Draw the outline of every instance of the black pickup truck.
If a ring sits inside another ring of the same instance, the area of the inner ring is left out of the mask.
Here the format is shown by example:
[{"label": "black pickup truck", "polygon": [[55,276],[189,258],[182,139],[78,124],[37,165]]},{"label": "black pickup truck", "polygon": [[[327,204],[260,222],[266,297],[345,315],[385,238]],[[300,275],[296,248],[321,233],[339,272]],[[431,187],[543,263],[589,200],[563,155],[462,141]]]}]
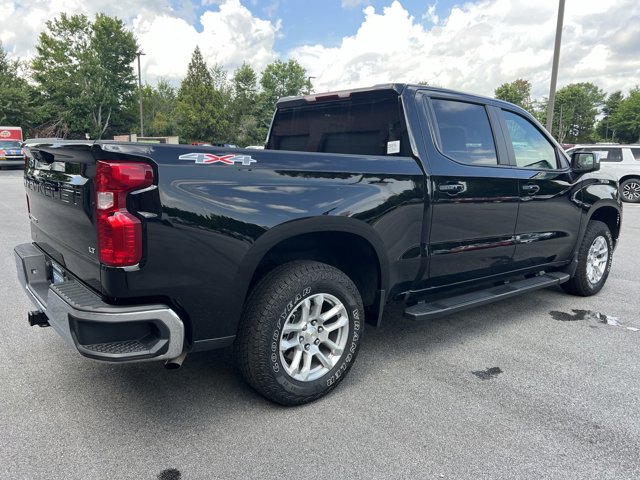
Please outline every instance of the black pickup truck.
[{"label": "black pickup truck", "polygon": [[28,141],[24,176],[33,242],[14,247],[19,280],[38,309],[28,313],[31,325],[51,326],[85,357],[108,362],[164,360],[168,366],[178,367],[187,353],[233,345],[242,375],[262,395],[282,404],[300,404],[319,398],[335,387],[354,364],[366,321],[379,326],[386,303],[403,301],[408,319],[424,320],[560,283],[567,292],[584,296],[598,293],[607,279],[621,224],[621,206],[617,182],[598,173],[598,156],[584,151],[567,158],[562,149],[527,112],[509,103],[435,88],[395,84],[280,100],[264,150],[109,142]]}]

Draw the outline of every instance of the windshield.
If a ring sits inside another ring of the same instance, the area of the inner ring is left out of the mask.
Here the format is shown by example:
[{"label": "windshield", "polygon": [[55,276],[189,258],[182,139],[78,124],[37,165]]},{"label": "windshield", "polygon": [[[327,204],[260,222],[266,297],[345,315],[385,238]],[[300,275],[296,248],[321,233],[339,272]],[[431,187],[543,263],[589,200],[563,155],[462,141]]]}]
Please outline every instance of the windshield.
[{"label": "windshield", "polygon": [[0,149],[19,149],[20,147],[20,142],[11,140],[13,141],[0,141]]}]

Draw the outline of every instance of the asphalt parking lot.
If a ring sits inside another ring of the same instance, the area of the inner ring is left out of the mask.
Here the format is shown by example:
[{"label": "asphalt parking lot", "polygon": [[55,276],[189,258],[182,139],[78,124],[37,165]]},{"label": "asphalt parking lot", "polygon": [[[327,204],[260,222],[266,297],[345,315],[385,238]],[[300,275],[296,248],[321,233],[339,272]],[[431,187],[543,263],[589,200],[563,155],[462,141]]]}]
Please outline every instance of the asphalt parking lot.
[{"label": "asphalt parking lot", "polygon": [[25,313],[33,308],[16,281],[12,247],[30,238],[20,170],[0,172],[0,354],[0,479],[118,479],[303,478],[546,479],[640,479],[640,261],[640,206],[625,204],[623,231],[607,286],[598,296],[587,298],[571,297],[554,288],[427,323],[416,323],[403,319],[399,307],[390,307],[379,330],[367,329],[359,358],[350,374],[334,393],[311,405],[289,409],[269,403],[246,386],[232,365],[229,350],[191,355],[180,370],[166,371],[160,364],[108,365],[86,360],[66,346],[53,330],[28,327]]}]

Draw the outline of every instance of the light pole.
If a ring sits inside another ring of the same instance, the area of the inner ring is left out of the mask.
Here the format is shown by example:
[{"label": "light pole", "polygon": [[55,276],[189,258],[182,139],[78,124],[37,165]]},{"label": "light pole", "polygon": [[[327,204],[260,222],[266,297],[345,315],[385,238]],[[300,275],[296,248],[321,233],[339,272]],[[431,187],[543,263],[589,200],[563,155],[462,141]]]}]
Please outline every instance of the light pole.
[{"label": "light pole", "polygon": [[557,23],[555,42],[552,70],[551,82],[548,103],[546,129],[550,134],[552,130],[554,108],[559,59],[564,12],[565,0],[559,0],[559,5]]},{"label": "light pole", "polygon": [[143,124],[143,98],[142,94],[141,75],[141,70],[140,57],[146,53],[139,51],[137,52],[138,72],[139,96],[140,121],[140,137],[144,137]]}]

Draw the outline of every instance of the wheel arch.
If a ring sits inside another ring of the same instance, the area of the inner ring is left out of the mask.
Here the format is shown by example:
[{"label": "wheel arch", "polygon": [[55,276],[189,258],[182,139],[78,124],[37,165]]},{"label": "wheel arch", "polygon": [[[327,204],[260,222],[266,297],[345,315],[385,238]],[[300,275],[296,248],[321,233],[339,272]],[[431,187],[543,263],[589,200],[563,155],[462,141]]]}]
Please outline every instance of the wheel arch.
[{"label": "wheel arch", "polygon": [[364,222],[352,218],[330,217],[319,218],[315,217],[285,223],[271,229],[258,238],[243,260],[238,273],[239,288],[243,293],[242,297],[244,301],[255,284],[267,273],[280,264],[295,260],[314,260],[334,266],[349,276],[359,289],[365,306],[375,305],[377,291],[388,291],[389,275],[389,266],[383,242],[373,228]]},{"label": "wheel arch", "polygon": [[619,237],[621,225],[621,212],[617,205],[612,205],[608,203],[604,204],[596,205],[591,211],[588,218],[588,221],[595,220],[601,221],[607,225],[616,244]]},{"label": "wheel arch", "polygon": [[636,180],[640,181],[640,173],[633,173],[631,174],[627,174],[621,177],[620,176],[619,182],[620,184],[624,182],[625,181],[632,179],[638,179]]}]

